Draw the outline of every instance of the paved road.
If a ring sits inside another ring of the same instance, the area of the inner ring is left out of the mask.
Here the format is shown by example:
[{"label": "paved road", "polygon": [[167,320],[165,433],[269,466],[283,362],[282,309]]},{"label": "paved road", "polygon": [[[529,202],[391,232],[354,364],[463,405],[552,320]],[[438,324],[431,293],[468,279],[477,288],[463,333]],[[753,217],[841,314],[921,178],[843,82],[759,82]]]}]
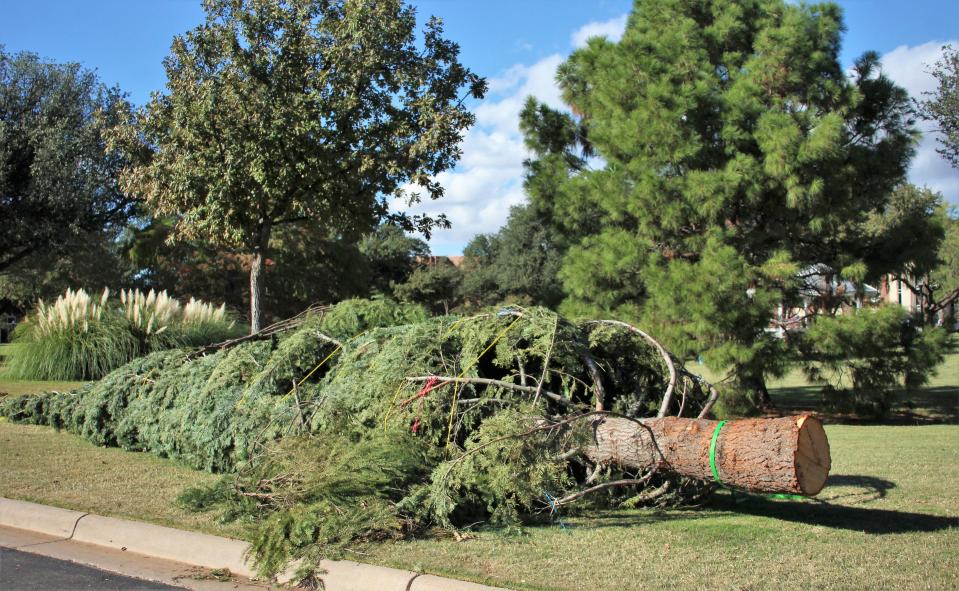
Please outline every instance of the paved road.
[{"label": "paved road", "polygon": [[0,547],[0,591],[80,591],[84,590],[109,591],[183,591],[180,588],[123,576],[70,562],[45,557]]}]

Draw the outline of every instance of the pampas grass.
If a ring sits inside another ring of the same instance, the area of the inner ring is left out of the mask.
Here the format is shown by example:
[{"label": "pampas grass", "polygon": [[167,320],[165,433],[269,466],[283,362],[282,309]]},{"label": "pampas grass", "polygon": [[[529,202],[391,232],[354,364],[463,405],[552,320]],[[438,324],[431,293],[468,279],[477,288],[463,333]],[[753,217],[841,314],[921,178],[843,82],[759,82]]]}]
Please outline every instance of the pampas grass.
[{"label": "pampas grass", "polygon": [[96,298],[81,289],[67,291],[51,304],[39,301],[36,309],[15,331],[14,339],[18,346],[15,354],[11,356],[3,373],[10,378],[41,380],[94,380],[137,357],[153,351],[184,346],[201,346],[236,336],[237,328],[222,305],[217,307],[193,298],[184,306],[165,292],[124,290],[119,293],[119,303],[111,299],[109,290],[105,289]]}]

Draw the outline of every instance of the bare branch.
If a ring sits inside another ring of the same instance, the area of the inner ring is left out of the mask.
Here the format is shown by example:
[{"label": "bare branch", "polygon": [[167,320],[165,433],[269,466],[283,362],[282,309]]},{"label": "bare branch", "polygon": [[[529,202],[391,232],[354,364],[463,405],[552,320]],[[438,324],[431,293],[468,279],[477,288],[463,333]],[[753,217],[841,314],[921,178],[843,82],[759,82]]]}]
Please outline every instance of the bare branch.
[{"label": "bare branch", "polygon": [[585,324],[605,324],[623,327],[641,336],[656,348],[664,359],[670,374],[670,380],[666,390],[659,410],[657,414],[657,418],[661,418],[665,416],[671,403],[673,392],[676,384],[677,376],[677,372],[671,356],[661,344],[647,333],[631,325],[621,321],[613,320],[592,320]]},{"label": "bare branch", "polygon": [[625,479],[607,482],[573,493],[555,501],[552,506],[556,507],[573,502],[591,493],[610,488],[620,486],[639,485],[647,483],[655,473],[654,469],[641,478],[635,479]]},{"label": "bare branch", "polygon": [[544,390],[539,387],[525,386],[488,378],[470,377],[426,376],[406,377],[409,382],[424,382],[434,378],[442,382],[438,387],[444,386],[448,383],[463,383],[484,385],[501,387],[518,391],[530,393],[541,393],[546,397],[556,402],[568,407],[575,405],[572,401],[568,400],[557,394]]},{"label": "bare branch", "polygon": [[600,368],[588,350],[584,349],[580,354],[591,376],[593,382],[595,395],[595,410],[600,411],[604,411],[605,392],[602,383],[602,376]]},{"label": "bare branch", "polygon": [[536,394],[534,396],[533,402],[536,402],[542,390],[542,387],[545,381],[553,348],[558,327],[559,317],[557,316],[554,321],[554,329],[551,338],[550,345],[544,358],[543,367],[543,371],[537,386]]}]

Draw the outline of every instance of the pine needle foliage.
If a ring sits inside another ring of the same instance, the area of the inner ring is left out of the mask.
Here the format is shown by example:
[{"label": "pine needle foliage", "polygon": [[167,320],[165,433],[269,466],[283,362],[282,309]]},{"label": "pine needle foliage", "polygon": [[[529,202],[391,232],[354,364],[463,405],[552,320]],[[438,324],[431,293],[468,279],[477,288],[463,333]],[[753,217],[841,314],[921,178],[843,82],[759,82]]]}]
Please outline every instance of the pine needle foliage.
[{"label": "pine needle foliage", "polygon": [[[48,424],[78,433],[94,442],[181,459],[198,468],[229,473],[215,488],[186,491],[180,502],[197,510],[218,508],[225,518],[250,523],[253,554],[263,575],[273,575],[292,561],[300,559],[302,580],[310,583],[321,558],[337,557],[345,548],[436,527],[459,527],[478,522],[511,526],[549,510],[549,495],[559,498],[590,483],[638,476],[610,470],[600,472],[580,452],[590,427],[584,419],[601,401],[605,408],[634,417],[652,416],[670,378],[659,352],[637,335],[602,324],[574,323],[544,308],[508,308],[466,317],[426,317],[422,310],[383,300],[351,300],[308,317],[295,329],[270,340],[248,341],[204,355],[187,349],[155,352],[120,368],[95,384],[66,395],[53,394],[11,399],[0,405],[0,413],[15,421]],[[699,411],[706,397],[698,381],[684,380],[686,417]],[[632,485],[600,496],[596,503],[623,503],[640,490]]]},{"label": "pine needle foliage", "polygon": [[911,391],[927,382],[943,359],[948,344],[948,334],[943,328],[923,327],[900,306],[884,306],[876,309],[863,309],[830,318],[820,318],[801,336],[802,368],[811,381],[823,383],[822,398],[828,409],[878,418],[885,416],[891,408],[897,391],[901,389]]}]

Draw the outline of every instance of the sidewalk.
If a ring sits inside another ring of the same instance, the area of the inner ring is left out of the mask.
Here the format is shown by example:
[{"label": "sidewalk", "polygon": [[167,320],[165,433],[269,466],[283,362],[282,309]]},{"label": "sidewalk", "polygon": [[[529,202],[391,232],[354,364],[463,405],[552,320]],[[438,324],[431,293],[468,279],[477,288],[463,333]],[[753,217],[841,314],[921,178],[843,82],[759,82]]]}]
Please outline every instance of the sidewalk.
[{"label": "sidewalk", "polygon": [[[120,574],[200,591],[264,591],[273,587],[254,579],[255,572],[247,559],[248,543],[231,539],[8,499],[0,497],[0,547],[81,563]],[[327,572],[322,577],[326,591],[504,591],[493,587],[408,571],[347,561],[323,561],[321,565]]]}]

